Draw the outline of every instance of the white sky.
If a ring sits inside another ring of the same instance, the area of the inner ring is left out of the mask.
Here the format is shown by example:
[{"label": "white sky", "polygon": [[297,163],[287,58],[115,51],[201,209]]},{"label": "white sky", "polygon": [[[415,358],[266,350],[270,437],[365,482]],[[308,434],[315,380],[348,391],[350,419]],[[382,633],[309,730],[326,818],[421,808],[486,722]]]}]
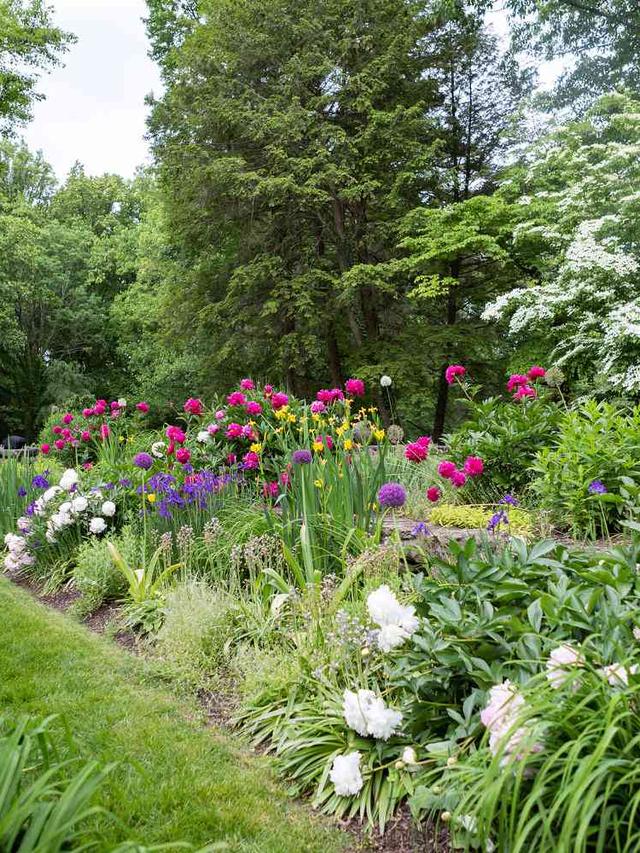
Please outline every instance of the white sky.
[{"label": "white sky", "polygon": [[47,97],[34,106],[34,120],[24,129],[23,134],[30,148],[42,150],[46,159],[52,164],[59,179],[63,178],[76,160],[82,162],[89,174],[113,172],[131,177],[137,166],[148,160],[148,147],[144,139],[147,110],[144,99],[149,92],[160,93],[161,86],[156,66],[147,56],[148,44],[142,19],[146,12],[145,0],[51,0],[56,25],[77,35],[78,40],[64,57],[64,65],[41,77],[37,89]]},{"label": "white sky", "polygon": [[[75,34],[78,40],[64,57],[64,65],[41,77],[37,89],[47,97],[34,105],[34,120],[24,129],[23,134],[31,150],[41,149],[61,181],[76,160],[82,161],[88,174],[114,172],[130,178],[138,165],[148,161],[148,146],[144,139],[147,110],[144,99],[149,92],[161,93],[161,85],[157,69],[147,55],[148,45],[142,19],[146,13],[145,0],[51,0],[56,25]],[[498,35],[507,38],[507,13],[503,11],[501,0],[495,0],[494,10],[488,14],[488,20]],[[540,69],[540,83],[548,86],[558,74],[562,63],[543,63]]]}]

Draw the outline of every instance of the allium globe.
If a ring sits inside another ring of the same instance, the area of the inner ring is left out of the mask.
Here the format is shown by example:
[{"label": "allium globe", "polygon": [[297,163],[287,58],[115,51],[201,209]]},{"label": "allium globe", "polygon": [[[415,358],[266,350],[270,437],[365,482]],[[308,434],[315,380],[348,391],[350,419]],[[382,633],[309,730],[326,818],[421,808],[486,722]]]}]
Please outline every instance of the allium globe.
[{"label": "allium globe", "polygon": [[378,502],[381,507],[392,508],[398,508],[403,506],[406,501],[406,492],[404,488],[401,484],[393,482],[389,482],[382,485],[378,492]]},{"label": "allium globe", "polygon": [[310,450],[306,449],[300,449],[293,452],[291,458],[293,463],[297,465],[306,464],[311,463],[312,459],[312,454]]},{"label": "allium globe", "polygon": [[153,465],[153,459],[151,455],[145,452],[140,452],[134,456],[133,461],[134,466],[141,469],[145,470],[149,470]]},{"label": "allium globe", "polygon": [[354,397],[363,397],[365,393],[365,385],[362,379],[350,378],[345,382],[345,389],[348,395]]}]

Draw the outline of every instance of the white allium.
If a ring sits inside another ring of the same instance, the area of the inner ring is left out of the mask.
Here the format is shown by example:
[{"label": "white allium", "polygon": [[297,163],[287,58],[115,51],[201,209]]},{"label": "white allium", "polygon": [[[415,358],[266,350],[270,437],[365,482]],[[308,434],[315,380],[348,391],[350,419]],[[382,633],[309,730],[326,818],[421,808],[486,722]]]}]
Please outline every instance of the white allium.
[{"label": "white allium", "polygon": [[210,433],[206,430],[200,430],[197,435],[197,441],[200,443],[207,443],[210,439]]},{"label": "white allium", "polygon": [[95,517],[91,519],[89,527],[90,532],[95,535],[98,535],[105,531],[107,527],[105,520],[101,517]]},{"label": "white allium", "polygon": [[584,665],[584,659],[580,652],[568,644],[563,644],[552,651],[546,664],[547,678],[550,684],[557,689],[561,688],[571,677],[571,669],[575,667],[580,667]]},{"label": "white allium", "polygon": [[333,762],[332,767],[329,773],[329,777],[333,784],[337,795],[342,796],[351,796],[359,793],[363,785],[363,781],[360,769],[361,752],[355,751],[347,754],[336,756]]},{"label": "white allium", "polygon": [[380,384],[381,386],[386,388],[390,387],[392,383],[392,379],[391,377],[387,375],[383,375],[380,379]]},{"label": "white allium", "polygon": [[356,693],[345,689],[343,696],[343,713],[347,725],[362,736],[370,735],[378,739],[387,740],[396,731],[402,720],[402,713],[386,706],[383,699],[370,690],[360,690]]},{"label": "white allium", "polygon": [[114,516],[116,512],[116,505],[113,501],[107,500],[102,504],[101,511],[102,515],[106,517],[110,518]]},{"label": "white allium", "polygon": [[82,496],[77,496],[72,502],[72,507],[74,512],[79,513],[86,511],[88,507],[88,501],[86,497]]},{"label": "white allium", "polygon": [[73,469],[67,469],[63,474],[59,482],[60,487],[64,490],[69,491],[78,483],[79,479],[77,472]]}]

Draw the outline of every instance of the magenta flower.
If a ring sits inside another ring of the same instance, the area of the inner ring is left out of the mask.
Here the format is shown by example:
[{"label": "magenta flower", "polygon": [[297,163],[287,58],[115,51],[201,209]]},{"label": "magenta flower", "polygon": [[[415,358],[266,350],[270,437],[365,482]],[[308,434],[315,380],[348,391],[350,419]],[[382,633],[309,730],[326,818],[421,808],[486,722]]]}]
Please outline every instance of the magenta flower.
[{"label": "magenta flower", "polygon": [[100,428],[100,433],[102,440],[106,440],[109,436],[111,431],[108,425],[103,423]]},{"label": "magenta flower", "polygon": [[438,471],[439,475],[446,479],[451,479],[456,470],[457,470],[455,465],[453,462],[445,460],[439,463],[438,467]]},{"label": "magenta flower", "polygon": [[59,451],[63,450],[65,446],[65,441],[61,439],[57,439],[54,443],[55,448]]},{"label": "magenta flower", "polygon": [[202,415],[204,411],[204,406],[202,401],[198,398],[189,398],[185,403],[183,408],[186,413],[196,416]]},{"label": "magenta flower", "polygon": [[209,424],[207,427],[207,431],[210,435],[214,435],[219,431],[220,427],[218,424]]},{"label": "magenta flower", "polygon": [[464,472],[459,470],[455,470],[451,476],[451,482],[455,488],[459,488],[465,485],[467,481],[467,476]]},{"label": "magenta flower", "polygon": [[255,401],[248,401],[245,407],[248,414],[254,416],[262,414],[262,408],[261,404]]},{"label": "magenta flower", "polygon": [[88,430],[84,430],[81,434],[81,440],[85,442],[89,442],[91,439],[91,434]]},{"label": "magenta flower", "polygon": [[310,409],[313,414],[320,414],[326,411],[326,406],[324,402],[320,400],[316,400],[311,404]]},{"label": "magenta flower", "polygon": [[345,389],[348,395],[354,397],[363,397],[365,393],[365,386],[364,382],[360,379],[355,378],[351,378],[346,381],[345,385]]},{"label": "magenta flower", "polygon": [[438,486],[433,486],[428,488],[426,494],[427,498],[430,502],[435,503],[440,499],[441,495],[441,491]]},{"label": "magenta flower", "polygon": [[240,424],[233,422],[228,425],[226,431],[226,437],[230,439],[238,438],[242,436],[243,428]]},{"label": "magenta flower", "polygon": [[40,446],[40,450],[44,455],[48,455],[50,452],[51,448],[49,444],[45,443]]},{"label": "magenta flower", "polygon": [[254,382],[250,378],[246,378],[241,380],[240,384],[240,388],[245,391],[254,390],[255,386]]},{"label": "magenta flower", "polygon": [[85,408],[82,410],[82,414],[85,419],[89,419],[88,418],[94,415],[94,409],[90,408]]},{"label": "magenta flower", "polygon": [[533,365],[529,370],[527,374],[528,378],[533,381],[539,378],[543,378],[546,374],[546,370],[542,367],[537,365]]},{"label": "magenta flower", "polygon": [[248,470],[258,469],[260,462],[258,454],[252,451],[250,451],[244,455],[243,460],[243,467]]},{"label": "magenta flower", "polygon": [[145,414],[149,412],[150,408],[149,404],[146,402],[142,401],[136,404],[136,409],[142,413]]},{"label": "magenta flower", "polygon": [[284,393],[280,392],[275,392],[271,397],[271,402],[272,408],[276,411],[288,405],[289,400],[288,396]]},{"label": "magenta flower", "polygon": [[520,401],[524,399],[529,398],[533,399],[537,397],[537,393],[535,389],[531,386],[527,384],[521,384],[518,388],[513,398],[516,401]]},{"label": "magenta flower", "polygon": [[215,418],[216,420],[220,420],[224,419],[225,415],[226,414],[224,410],[217,410],[215,413]]},{"label": "magenta flower", "polygon": [[266,384],[263,388],[263,393],[266,398],[269,398],[273,393],[273,388],[270,384]]},{"label": "magenta flower", "polygon": [[445,371],[445,379],[449,385],[453,384],[457,376],[462,377],[466,375],[466,368],[461,365],[449,365]]},{"label": "magenta flower", "polygon": [[67,413],[63,416],[63,420],[62,418],[64,424],[68,425],[72,423],[74,419],[73,414],[69,413]]},{"label": "magenta flower", "polygon": [[183,464],[187,464],[191,458],[191,454],[189,450],[184,447],[180,447],[176,452],[176,458],[179,463]]},{"label": "magenta flower", "polygon": [[480,457],[472,456],[468,456],[464,464],[464,472],[471,477],[476,477],[481,475],[484,470],[484,462]]},{"label": "magenta flower", "polygon": [[183,444],[186,440],[186,436],[184,432],[179,427],[169,425],[166,430],[166,436],[171,442],[179,444]]},{"label": "magenta flower", "polygon": [[417,442],[410,443],[406,445],[404,454],[406,459],[415,463],[421,463],[427,458],[429,449],[428,445]]},{"label": "magenta flower", "polygon": [[512,374],[509,378],[506,385],[507,391],[510,393],[521,386],[528,384],[528,376],[521,374]]},{"label": "magenta flower", "polygon": [[247,401],[245,394],[240,391],[236,391],[228,395],[227,399],[227,403],[231,406],[244,406]]}]

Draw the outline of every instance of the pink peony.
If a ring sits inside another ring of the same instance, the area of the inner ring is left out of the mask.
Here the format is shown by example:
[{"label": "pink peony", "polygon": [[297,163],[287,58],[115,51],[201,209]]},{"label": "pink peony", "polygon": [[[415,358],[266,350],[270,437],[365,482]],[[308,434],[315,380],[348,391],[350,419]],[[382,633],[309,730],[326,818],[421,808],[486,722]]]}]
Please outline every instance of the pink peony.
[{"label": "pink peony", "polygon": [[476,477],[481,475],[484,470],[484,462],[480,457],[472,456],[468,456],[464,464],[464,472],[471,477]]},{"label": "pink peony", "polygon": [[256,441],[257,435],[251,424],[247,424],[242,427],[242,436],[247,439],[251,441]]},{"label": "pink peony", "polygon": [[439,475],[446,479],[451,479],[456,470],[456,466],[453,462],[445,460],[439,463],[438,467],[438,471]]},{"label": "pink peony", "polygon": [[451,481],[454,487],[458,488],[464,486],[467,481],[467,476],[464,472],[459,470],[455,470],[451,476]]},{"label": "pink peony", "polygon": [[453,384],[457,376],[461,376],[461,377],[466,375],[466,368],[461,365],[450,365],[446,368],[445,375],[445,379],[449,385]]},{"label": "pink peony", "polygon": [[527,398],[531,398],[533,399],[537,397],[537,393],[535,389],[531,386],[527,384],[524,384],[519,386],[513,398],[516,401],[520,401]]},{"label": "pink peony", "polygon": [[82,414],[85,419],[87,419],[94,415],[94,409],[92,408],[85,408],[82,410]]},{"label": "pink peony", "polygon": [[82,441],[87,442],[91,440],[91,434],[88,430],[84,430],[83,432],[82,430],[81,437]]},{"label": "pink peony", "polygon": [[310,409],[313,414],[320,414],[326,411],[326,406],[324,402],[320,400],[316,400],[311,404]]},{"label": "pink peony", "polygon": [[102,415],[105,413],[106,409],[106,402],[100,402],[95,404],[94,410],[94,414],[98,415]]},{"label": "pink peony", "polygon": [[274,498],[278,496],[279,490],[279,485],[277,481],[270,482],[265,482],[263,485],[263,496],[266,498]]},{"label": "pink peony", "polygon": [[167,428],[165,433],[167,437],[171,442],[179,444],[183,444],[186,440],[186,436],[182,429],[178,428],[180,427],[170,425]]},{"label": "pink peony", "polygon": [[348,395],[354,397],[363,397],[365,393],[365,386],[364,382],[360,379],[355,378],[351,378],[346,381],[345,385],[345,389]]},{"label": "pink peony", "polygon": [[250,378],[246,378],[241,380],[240,384],[240,388],[245,391],[254,390],[255,386],[254,382]]},{"label": "pink peony", "polygon": [[420,436],[416,439],[416,443],[426,448],[430,446],[431,442],[431,438],[430,436],[422,435],[424,436]]},{"label": "pink peony", "polygon": [[237,423],[233,422],[227,426],[226,433],[226,437],[230,439],[238,438],[242,436],[243,426]]},{"label": "pink peony", "polygon": [[427,498],[430,502],[435,503],[440,499],[441,495],[441,490],[437,486],[433,486],[428,488],[426,494]]},{"label": "pink peony", "polygon": [[53,434],[60,435],[62,432],[62,427],[58,425],[54,425],[52,429]]},{"label": "pink peony", "polygon": [[55,446],[57,450],[61,451],[64,449],[65,445],[65,441],[61,439],[57,439],[54,443],[54,447]]},{"label": "pink peony", "polygon": [[230,465],[235,464],[235,463],[237,459],[236,455],[232,453],[229,453],[226,458],[227,463]]},{"label": "pink peony", "polygon": [[149,404],[146,402],[142,401],[136,404],[136,409],[142,413],[145,414],[149,412],[150,408]]},{"label": "pink peony", "polygon": [[225,415],[226,414],[224,410],[217,410],[215,413],[215,418],[216,420],[220,420],[224,419]]},{"label": "pink peony", "polygon": [[231,406],[244,406],[247,401],[245,394],[240,391],[236,391],[228,395],[227,399],[227,403]]},{"label": "pink peony", "polygon": [[220,427],[218,424],[209,424],[207,428],[207,431],[210,435],[214,435],[219,431]]},{"label": "pink peony", "polygon": [[40,446],[40,450],[44,455],[48,455],[50,452],[51,448],[49,444],[45,443]]},{"label": "pink peony", "polygon": [[189,398],[185,403],[183,408],[186,413],[196,416],[202,415],[204,411],[204,406],[202,401],[198,398]]},{"label": "pink peony", "polygon": [[270,398],[273,393],[273,388],[270,384],[266,384],[263,388],[263,393],[266,398]]},{"label": "pink peony", "polygon": [[428,445],[426,446],[418,442],[414,442],[406,445],[404,454],[406,459],[415,463],[423,462],[428,457]]},{"label": "pink peony", "polygon": [[521,374],[512,374],[509,378],[506,386],[509,393],[513,392],[517,388],[523,385],[526,385],[528,381],[528,376]]},{"label": "pink peony", "polygon": [[68,425],[72,423],[74,419],[73,414],[69,413],[67,413],[63,416],[63,420],[62,418],[64,424]]},{"label": "pink peony", "polygon": [[271,402],[272,408],[276,411],[288,405],[289,400],[288,396],[284,393],[280,392],[275,392],[271,398]]},{"label": "pink peony", "polygon": [[541,366],[533,365],[529,370],[527,374],[528,378],[533,381],[539,378],[543,378],[546,374],[546,370]]},{"label": "pink peony", "polygon": [[100,428],[100,435],[102,439],[102,440],[106,440],[109,436],[111,433],[109,426],[106,424],[102,424]]},{"label": "pink peony", "polygon": [[243,460],[243,467],[248,470],[258,469],[260,462],[258,454],[252,451],[250,451],[244,455]]},{"label": "pink peony", "polygon": [[289,485],[290,479],[288,472],[284,471],[286,472],[281,473],[279,478],[281,486],[282,485],[285,489]]},{"label": "pink peony", "polygon": [[190,450],[184,447],[180,447],[176,452],[176,458],[179,463],[183,464],[187,464],[191,457]]},{"label": "pink peony", "polygon": [[64,428],[61,434],[64,439],[68,441],[72,438],[72,434],[70,429],[66,428]]},{"label": "pink peony", "polygon": [[248,414],[254,416],[262,414],[262,408],[261,404],[255,401],[248,401],[245,407]]}]

